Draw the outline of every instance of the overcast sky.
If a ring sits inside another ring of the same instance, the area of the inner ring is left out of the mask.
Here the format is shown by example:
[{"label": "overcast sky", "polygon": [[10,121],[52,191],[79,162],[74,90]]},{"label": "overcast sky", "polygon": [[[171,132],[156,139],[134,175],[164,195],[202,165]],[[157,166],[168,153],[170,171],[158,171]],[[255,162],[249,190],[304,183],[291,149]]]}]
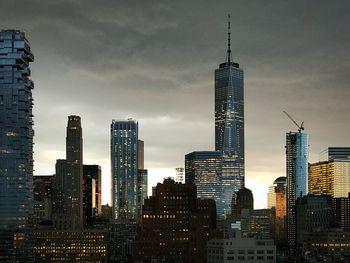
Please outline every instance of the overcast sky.
[{"label": "overcast sky", "polygon": [[172,175],[175,167],[183,167],[185,154],[195,150],[212,150],[214,146],[214,71],[225,59],[227,14],[231,13],[232,49],[233,59],[243,68],[245,75],[245,101],[246,185],[254,191],[255,207],[266,207],[266,190],[276,177],[285,175],[285,132],[297,129],[281,111],[286,110],[299,122],[304,121],[306,130],[310,137],[310,162],[317,162],[319,151],[329,146],[349,146],[350,80],[350,1],[261,1],[165,1],[91,1],[85,0],[63,1],[42,1],[0,0],[0,29],[18,29],[28,33],[35,59],[31,65],[32,78],[35,83],[34,95],[35,133],[35,174],[54,174],[55,159],[65,158],[65,134],[68,115],[74,114],[82,116],[84,147],[84,164],[101,164],[103,171],[103,202],[109,202],[110,158],[109,154],[110,126],[111,120],[131,117],[139,121],[139,137],[145,141],[145,165],[149,170],[150,187],[165,176]]}]

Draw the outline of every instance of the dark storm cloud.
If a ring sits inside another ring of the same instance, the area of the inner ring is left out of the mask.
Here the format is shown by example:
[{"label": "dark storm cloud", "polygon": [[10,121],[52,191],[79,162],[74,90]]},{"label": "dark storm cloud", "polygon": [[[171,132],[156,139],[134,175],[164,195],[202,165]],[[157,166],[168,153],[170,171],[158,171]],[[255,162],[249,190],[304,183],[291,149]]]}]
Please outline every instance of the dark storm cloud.
[{"label": "dark storm cloud", "polygon": [[245,100],[247,177],[268,183],[272,182],[275,176],[284,173],[284,150],[285,132],[296,128],[281,111],[288,110],[296,119],[305,121],[306,131],[310,134],[311,160],[316,161],[320,150],[326,146],[349,145],[349,105],[350,35],[349,18],[350,4],[346,1],[245,1],[41,1],[0,1],[0,24],[2,28],[16,28],[28,32],[36,61],[32,65],[32,77],[34,81],[36,145],[35,150],[37,171],[49,161],[52,168],[55,159],[64,157],[64,145],[66,116],[70,114],[81,114],[83,123],[85,154],[89,160],[108,162],[109,154],[109,125],[112,118],[132,117],[139,120],[140,136],[146,142],[146,161],[149,166],[172,168],[183,164],[184,153],[194,150],[212,149],[214,137],[213,88],[214,69],[225,59],[226,39],[226,14],[231,13],[233,57],[245,71]]}]

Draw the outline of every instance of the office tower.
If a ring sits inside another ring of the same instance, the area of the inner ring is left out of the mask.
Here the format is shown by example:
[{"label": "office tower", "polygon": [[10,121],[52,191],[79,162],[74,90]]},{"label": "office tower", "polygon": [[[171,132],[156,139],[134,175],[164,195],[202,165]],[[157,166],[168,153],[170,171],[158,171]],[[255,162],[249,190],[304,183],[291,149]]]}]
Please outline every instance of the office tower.
[{"label": "office tower", "polygon": [[230,39],[230,23],[229,21],[228,40],[228,47],[225,62],[220,64],[218,69],[215,70],[215,150],[221,153],[222,157],[222,175],[221,173],[222,197],[225,214],[229,214],[232,196],[232,194],[240,189],[244,186],[244,175],[245,171],[244,160],[244,96],[243,71],[238,64],[233,61],[231,56]]},{"label": "office tower", "polygon": [[22,232],[27,224],[29,215],[32,213],[33,197],[32,189],[33,179],[33,137],[34,133],[33,129],[32,110],[33,104],[32,91],[34,84],[29,78],[31,74],[29,63],[34,61],[34,57],[32,53],[27,35],[23,32],[15,30],[1,30],[0,35],[0,142],[0,205],[1,209],[0,218],[0,261],[15,260],[16,248],[14,237],[14,232]]},{"label": "office tower", "polygon": [[348,197],[332,198],[332,213],[334,216],[334,225],[343,229],[343,231],[350,232],[350,193],[348,193]]},{"label": "office tower", "polygon": [[317,196],[308,194],[308,195],[297,199],[296,206],[296,229],[297,245],[301,245],[305,239],[307,235],[313,232],[320,231],[327,231],[333,221],[332,206],[332,198],[326,195],[320,196],[322,195]]},{"label": "office tower", "polygon": [[320,162],[326,161],[337,160],[350,160],[350,147],[328,147],[320,153]]},{"label": "office tower", "polygon": [[94,221],[95,217],[101,214],[101,205],[102,205],[101,201],[102,196],[101,189],[101,167],[98,165],[83,165],[83,208],[84,222],[86,226],[92,226]]},{"label": "office tower", "polygon": [[111,163],[112,185],[112,200],[113,218],[118,219],[126,218],[127,219],[136,219],[138,206],[137,197],[137,154],[138,132],[138,122],[129,118],[128,120],[113,120],[111,126]]},{"label": "office tower", "polygon": [[165,179],[163,184],[159,183],[156,186],[154,195],[145,200],[144,208],[142,212],[142,218],[141,229],[136,239],[136,246],[135,261],[152,262],[205,262],[206,248],[206,243],[209,238],[209,232],[215,228],[216,219],[215,201],[207,199],[203,200],[197,198],[195,185],[190,183],[183,184],[177,183],[172,179]]},{"label": "office tower", "polygon": [[333,197],[347,197],[350,190],[350,159],[332,158],[328,161],[320,162],[312,164],[309,164],[309,170],[308,183],[309,193],[317,195],[329,195]]},{"label": "office tower", "polygon": [[219,152],[211,151],[196,151],[185,155],[185,179],[186,183],[194,183],[197,188],[197,195],[199,198],[212,199],[216,201],[217,217],[219,219],[223,219],[226,205],[224,200],[222,198],[222,187],[220,179],[221,171],[221,155]]},{"label": "office tower", "polygon": [[308,135],[304,133],[300,132],[290,132],[286,134],[286,164],[287,186],[287,239],[289,248],[291,255],[295,254],[296,244],[296,225],[295,204],[297,197],[302,197],[306,195],[308,191],[307,187],[308,179]]},{"label": "office tower", "polygon": [[33,177],[33,194],[34,198],[33,209],[34,213],[33,214],[33,224],[39,224],[46,221],[50,221],[52,216],[52,189],[53,175],[37,175]]},{"label": "office tower", "polygon": [[250,210],[250,211],[254,209],[254,202],[253,195],[251,190],[247,188],[242,188],[233,194],[232,199],[232,216],[237,219],[240,219],[242,212],[243,209]]},{"label": "office tower", "polygon": [[273,237],[273,231],[274,233],[273,224],[273,211],[270,209],[256,209],[254,210],[244,210],[241,216],[241,227],[242,233],[246,236],[255,236],[264,239],[269,239]]},{"label": "office tower", "polygon": [[185,183],[185,169],[181,167],[182,168],[175,168],[175,181],[181,183]]},{"label": "office tower", "polygon": [[56,173],[54,177],[53,188],[53,224],[58,229],[65,229],[78,230],[83,228],[83,156],[82,158],[83,150],[81,120],[79,116],[72,115],[68,117],[68,119],[66,142],[66,160],[57,160],[56,165]]},{"label": "office tower", "polygon": [[207,248],[207,263],[218,263],[245,262],[258,263],[262,262],[267,263],[276,263],[276,247],[272,239],[264,239],[253,237],[247,237],[243,235],[240,231],[235,231],[235,234],[230,237],[224,238],[215,238],[208,241]]}]

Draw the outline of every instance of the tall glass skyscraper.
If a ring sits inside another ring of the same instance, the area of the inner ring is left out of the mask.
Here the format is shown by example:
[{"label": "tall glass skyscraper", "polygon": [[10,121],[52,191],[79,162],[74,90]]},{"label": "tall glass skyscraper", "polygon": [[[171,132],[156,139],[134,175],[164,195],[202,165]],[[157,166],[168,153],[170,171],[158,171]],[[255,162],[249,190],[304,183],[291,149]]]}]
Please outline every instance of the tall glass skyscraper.
[{"label": "tall glass skyscraper", "polygon": [[19,240],[24,240],[21,232],[25,227],[29,216],[32,212],[33,196],[32,190],[33,178],[33,133],[32,108],[33,104],[32,91],[34,84],[29,78],[31,73],[29,65],[34,59],[26,33],[15,30],[4,30],[0,32],[0,261],[15,260],[16,249],[20,249],[17,244]]},{"label": "tall glass skyscraper", "polygon": [[136,219],[137,215],[138,202],[137,199],[137,172],[138,164],[137,160],[138,128],[138,122],[129,118],[128,120],[113,120],[111,126],[111,164],[112,186],[112,201],[113,217],[116,219]]},{"label": "tall glass skyscraper", "polygon": [[300,132],[290,132],[286,134],[286,163],[287,185],[287,236],[288,244],[292,253],[294,253],[296,248],[296,216],[295,203],[297,198],[307,195],[308,191],[308,135],[304,133]]},{"label": "tall glass skyscraper", "polygon": [[228,48],[226,58],[226,62],[220,64],[218,69],[215,70],[215,150],[222,154],[222,177],[221,179],[223,191],[222,201],[225,207],[225,213],[229,213],[232,195],[244,186],[244,101],[244,90],[243,71],[239,66],[239,64],[232,61],[230,45],[230,24],[229,22],[228,41]]},{"label": "tall glass skyscraper", "polygon": [[205,199],[211,199],[215,200],[216,204],[216,214],[218,219],[224,219],[224,212],[225,206],[221,199],[222,195],[221,172],[221,153],[214,151],[196,151],[185,155],[185,183],[194,183],[197,188],[197,197]]}]

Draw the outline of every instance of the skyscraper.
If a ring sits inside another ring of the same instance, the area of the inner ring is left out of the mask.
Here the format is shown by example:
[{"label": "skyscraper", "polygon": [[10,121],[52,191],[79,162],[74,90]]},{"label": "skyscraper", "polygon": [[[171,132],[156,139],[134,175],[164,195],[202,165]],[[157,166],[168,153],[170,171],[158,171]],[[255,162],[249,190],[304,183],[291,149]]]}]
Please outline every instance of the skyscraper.
[{"label": "skyscraper", "polygon": [[185,183],[194,183],[197,188],[197,196],[200,198],[211,199],[215,200],[216,204],[217,214],[218,219],[223,219],[225,214],[224,215],[225,204],[222,199],[222,187],[220,179],[221,171],[221,155],[219,152],[211,151],[196,151],[185,155]]},{"label": "skyscraper", "polygon": [[298,198],[307,195],[308,191],[308,135],[299,131],[300,132],[290,132],[286,134],[286,163],[287,185],[287,238],[291,253],[294,254],[296,246],[296,214],[295,203]]},{"label": "skyscraper", "polygon": [[225,213],[229,213],[231,201],[233,193],[237,191],[244,186],[244,101],[244,94],[243,71],[239,66],[239,64],[233,61],[231,56],[230,39],[230,20],[228,26],[228,47],[225,62],[220,64],[218,69],[215,70],[215,150],[221,153],[222,157],[222,176],[221,180],[222,188],[222,199],[225,206]]},{"label": "skyscraper", "polygon": [[148,170],[144,168],[144,141],[140,140],[138,140],[137,147],[137,161],[138,165],[137,170],[137,201],[138,205],[137,212],[137,218],[141,220],[142,207],[144,203],[144,201],[147,197],[148,177]]},{"label": "skyscraper", "polygon": [[83,155],[83,148],[82,135],[81,120],[79,116],[72,115],[68,117],[67,133],[66,140],[66,160],[57,160],[56,165],[56,175],[54,176],[53,191],[53,224],[58,229],[64,229],[79,230],[83,228]]},{"label": "skyscraper", "polygon": [[137,201],[137,166],[138,168],[137,157],[138,131],[138,122],[129,118],[128,120],[113,120],[111,126],[111,164],[112,186],[112,201],[113,217],[116,219],[122,218],[135,219],[137,215],[138,202]]},{"label": "skyscraper", "polygon": [[29,67],[29,63],[34,61],[27,35],[23,32],[15,30],[4,30],[0,32],[0,181],[0,261],[14,260],[16,241],[14,239],[14,231],[22,231],[27,223],[29,215],[32,211],[33,195],[32,189],[33,179],[33,133],[32,109],[33,105],[32,90],[34,86],[33,82],[29,79],[31,72]]},{"label": "skyscraper", "polygon": [[338,160],[346,160],[350,161],[350,147],[328,147],[320,153],[320,160],[321,162],[325,161]]},{"label": "skyscraper", "polygon": [[251,190],[247,188],[242,188],[233,194],[232,199],[232,211],[231,213],[233,217],[239,220],[242,214],[242,209],[245,209],[251,211],[254,209],[254,201],[253,194]]}]

